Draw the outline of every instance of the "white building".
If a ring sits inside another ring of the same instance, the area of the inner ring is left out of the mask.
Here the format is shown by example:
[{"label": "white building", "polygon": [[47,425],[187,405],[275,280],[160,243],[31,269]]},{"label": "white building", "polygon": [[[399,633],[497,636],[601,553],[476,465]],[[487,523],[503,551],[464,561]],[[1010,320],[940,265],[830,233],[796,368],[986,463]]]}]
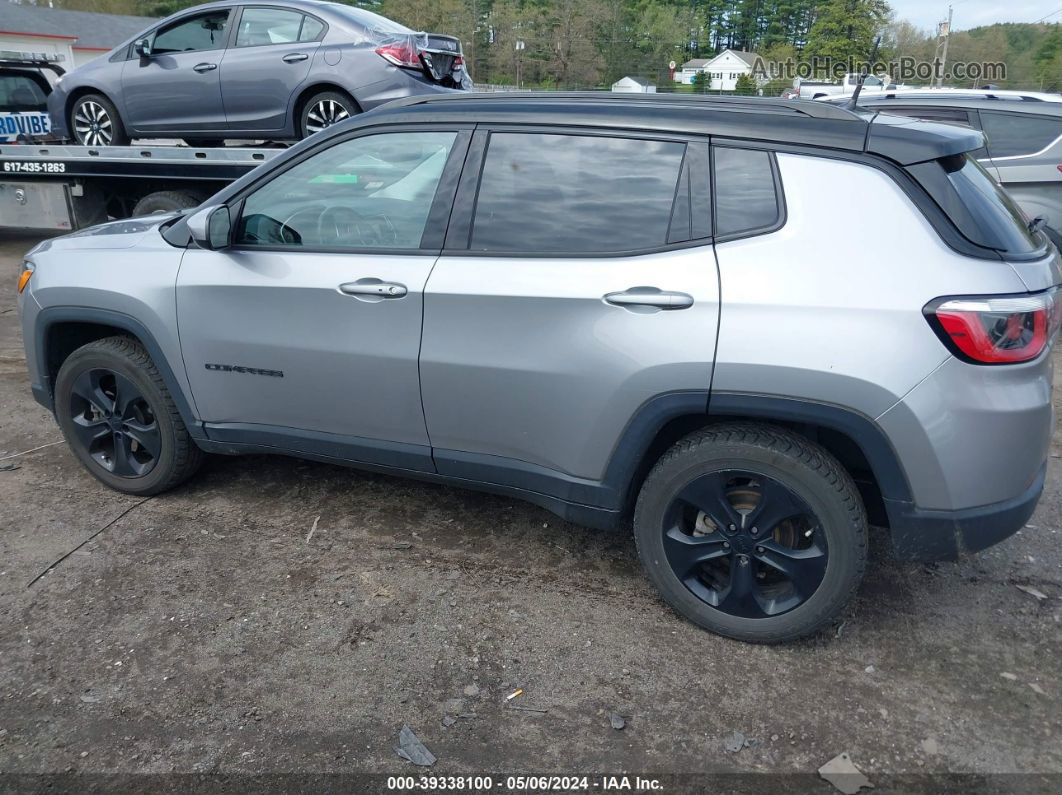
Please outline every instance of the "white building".
[{"label": "white building", "polygon": [[647,78],[639,77],[625,76],[611,85],[611,92],[632,93],[656,93],[656,86],[650,82]]},{"label": "white building", "polygon": [[676,71],[674,78],[677,83],[692,84],[695,74],[705,71],[711,78],[711,90],[733,91],[741,74],[751,74],[758,57],[755,53],[726,49],[711,59],[693,59],[683,64],[680,70]]},{"label": "white building", "polygon": [[9,0],[0,0],[0,50],[44,53],[64,56],[60,66],[69,71],[109,51],[122,42],[147,28],[154,22],[155,18],[85,12],[16,3]]}]

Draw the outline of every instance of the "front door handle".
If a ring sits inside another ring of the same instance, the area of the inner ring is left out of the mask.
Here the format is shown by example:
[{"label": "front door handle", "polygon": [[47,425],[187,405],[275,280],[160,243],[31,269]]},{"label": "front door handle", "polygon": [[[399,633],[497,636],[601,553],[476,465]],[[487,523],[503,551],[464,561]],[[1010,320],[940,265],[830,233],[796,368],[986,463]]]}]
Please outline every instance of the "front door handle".
[{"label": "front door handle", "polygon": [[282,60],[286,63],[294,63],[307,60],[309,56],[305,53],[291,53],[283,56]]},{"label": "front door handle", "polygon": [[194,66],[192,69],[198,73],[203,73],[217,69],[217,64],[213,63],[207,63],[203,62],[205,63],[200,63]]},{"label": "front door handle", "polygon": [[353,296],[362,300],[376,301],[384,299],[392,299],[401,298],[407,295],[408,291],[405,285],[398,283],[382,281],[376,278],[365,278],[352,282],[341,284],[338,289],[343,294]]},{"label": "front door handle", "polygon": [[604,296],[604,300],[609,304],[622,307],[649,307],[666,310],[673,310],[689,308],[695,303],[693,297],[685,293],[673,291],[663,291],[654,287],[634,287],[624,291],[608,293]]}]

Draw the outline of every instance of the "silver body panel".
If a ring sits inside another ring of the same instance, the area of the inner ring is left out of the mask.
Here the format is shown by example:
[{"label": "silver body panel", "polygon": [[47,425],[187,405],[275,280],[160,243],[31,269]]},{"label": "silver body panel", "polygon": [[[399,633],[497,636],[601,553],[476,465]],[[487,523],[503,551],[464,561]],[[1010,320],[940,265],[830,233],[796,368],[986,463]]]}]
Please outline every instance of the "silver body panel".
[{"label": "silver body panel", "polygon": [[[1038,286],[1054,277],[1046,262],[1014,264],[965,258],[950,250],[902,191],[886,174],[870,166],[808,156],[779,154],[778,161],[788,202],[787,225],[773,234],[717,245],[723,304],[713,392],[733,392],[805,399],[850,408],[874,420],[884,415],[951,357],[925,320],[921,310],[932,299],[945,295],[1015,293],[1031,289],[1018,275],[1019,270]],[[989,502],[971,490],[1013,453],[1017,479],[1031,478],[1045,459],[1041,455],[1032,468],[1027,444],[1015,438],[1003,448],[956,415],[916,400],[904,411],[892,412],[886,431],[901,461],[919,461],[923,471],[935,460],[913,438],[932,425],[935,440],[961,459],[981,462],[983,477],[969,479],[969,463],[962,483],[941,475],[908,477],[915,500],[921,507],[971,507]],[[978,396],[983,405],[1008,405],[1015,399],[1033,419],[1020,427],[1028,432],[1049,412],[1050,374],[1040,371],[1034,391],[1011,396],[1012,380],[997,372],[1012,368],[986,368],[956,363],[960,369],[973,370],[988,393]],[[860,233],[869,221],[888,232],[888,246],[873,244]],[[851,236],[824,238],[807,231],[828,228],[854,231]],[[859,202],[831,202],[833,193],[862,197]],[[1039,395],[1040,408],[1028,406]]]},{"label": "silver body panel", "polygon": [[[537,258],[441,257],[427,287],[421,369],[425,416],[433,447],[508,457],[580,477],[600,478],[621,432],[642,403],[663,392],[709,389],[718,316],[718,283],[711,245],[630,258]],[[679,310],[615,307],[604,302],[604,295],[638,286],[681,291],[693,296],[693,307]]]},{"label": "silver body panel", "polygon": [[[176,299],[187,375],[202,420],[211,423],[250,423],[423,445],[428,444],[421,407],[417,360],[420,344],[423,289],[435,258],[431,256],[374,255],[236,251],[214,252],[193,249],[186,252],[177,282]],[[399,299],[369,300],[341,293],[338,286],[364,278],[377,278],[406,285],[408,293]],[[207,363],[282,371],[283,378],[205,369]]]}]

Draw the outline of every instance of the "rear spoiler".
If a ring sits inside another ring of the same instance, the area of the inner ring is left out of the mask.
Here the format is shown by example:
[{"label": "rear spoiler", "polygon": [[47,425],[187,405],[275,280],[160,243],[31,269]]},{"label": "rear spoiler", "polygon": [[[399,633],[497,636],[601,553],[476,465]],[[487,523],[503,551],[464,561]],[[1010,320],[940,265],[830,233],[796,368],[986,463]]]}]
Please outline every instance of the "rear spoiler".
[{"label": "rear spoiler", "polygon": [[881,155],[903,166],[932,161],[945,157],[971,152],[985,146],[985,137],[980,131],[953,124],[930,122],[883,113],[876,113],[868,126],[865,152]]}]

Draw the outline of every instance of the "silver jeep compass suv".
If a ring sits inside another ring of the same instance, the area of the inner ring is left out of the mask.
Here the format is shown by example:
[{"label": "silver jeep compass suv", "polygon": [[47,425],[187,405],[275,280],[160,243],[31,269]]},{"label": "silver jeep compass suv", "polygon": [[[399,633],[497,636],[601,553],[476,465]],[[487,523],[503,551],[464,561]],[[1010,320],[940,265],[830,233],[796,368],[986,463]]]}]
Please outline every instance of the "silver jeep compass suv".
[{"label": "silver jeep compass suv", "polygon": [[[691,620],[716,632],[751,641],[782,641],[810,633],[836,616],[858,587],[866,564],[868,521],[886,527],[901,558],[946,559],[996,543],[1024,525],[1042,490],[1052,425],[1050,352],[1061,317],[1059,254],[969,154],[984,144],[980,132],[808,102],[711,98],[461,94],[399,101],[316,135],[244,177],[190,214],[113,223],[42,243],[27,255],[19,303],[34,393],[55,415],[75,455],[102,483],[132,494],[157,494],[191,477],[206,453],[280,453],[518,496],[579,524],[633,527],[643,565],[666,601]],[[865,236],[868,219],[889,238]]]}]

